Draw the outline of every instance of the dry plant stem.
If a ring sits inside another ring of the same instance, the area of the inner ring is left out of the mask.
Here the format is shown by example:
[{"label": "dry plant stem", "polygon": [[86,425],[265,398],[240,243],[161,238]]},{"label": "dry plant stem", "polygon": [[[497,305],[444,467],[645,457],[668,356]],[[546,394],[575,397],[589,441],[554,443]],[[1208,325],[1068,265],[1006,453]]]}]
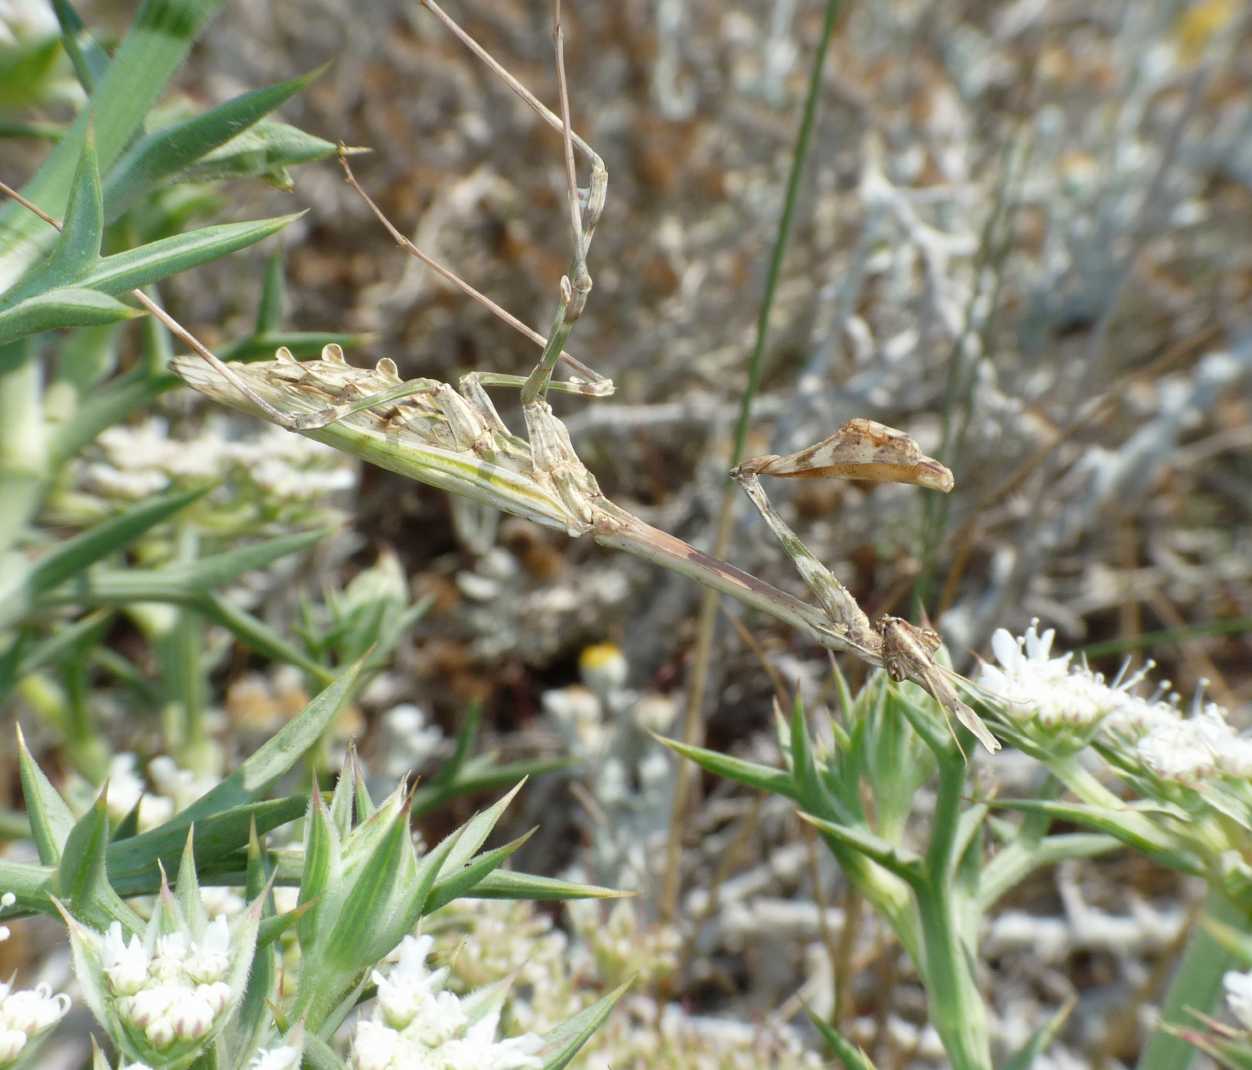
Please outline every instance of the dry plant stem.
[{"label": "dry plant stem", "polygon": [[856,938],[860,931],[864,900],[853,884],[848,882],[843,905],[844,924],[839,936],[833,972],[835,995],[831,1024],[838,1028],[855,1016],[856,1008],[851,991],[852,978],[857,966],[854,961]]},{"label": "dry plant stem", "polygon": [[561,111],[564,158],[566,170],[568,199],[575,256],[573,287],[574,298],[566,314],[568,322],[573,323],[580,317],[592,287],[592,281],[586,265],[586,256],[589,240],[585,237],[579,200],[574,157],[569,97],[564,56],[564,40],[561,22],[561,1],[555,0],[554,11],[554,36]]},{"label": "dry plant stem", "polygon": [[[419,0],[422,6],[428,10],[482,62],[507,84],[511,90],[556,131],[561,132],[565,128],[561,118],[554,113],[450,17],[439,6],[434,0]],[[603,164],[598,155],[577,133],[571,133],[572,143],[592,162],[593,168],[598,161],[602,169]]]},{"label": "dry plant stem", "polygon": [[[583,236],[580,245],[583,255],[590,243],[604,206],[607,190],[607,172],[603,161],[587,142],[571,129],[568,122],[555,114],[465,31],[432,0],[420,0],[421,4],[434,15],[482,62],[507,84],[511,90],[555,130],[559,131],[571,146],[577,148],[589,160],[592,170],[587,196],[586,214],[582,219]],[[564,81],[563,64],[558,64],[558,75]],[[559,32],[559,6],[557,27]]]},{"label": "dry plant stem", "polygon": [[[549,339],[520,320],[444,265],[424,252],[394,226],[376,203],[359,184],[341,147],[339,161],[349,185],[361,197],[390,236],[404,251],[486,308],[495,316],[539,346],[546,347]],[[587,393],[597,396],[607,396],[613,392],[612,381],[599,374],[563,349],[559,355],[562,361],[588,381]]]},{"label": "dry plant stem", "polygon": [[728,621],[746,647],[751,650],[762,670],[768,677],[775,691],[775,702],[784,708],[789,708],[793,700],[781,676],[770,659],[761,642],[736,614],[727,612],[726,616]]},{"label": "dry plant stem", "polygon": [[[720,602],[719,590],[707,587],[700,602],[682,735],[684,743],[697,746],[703,743],[702,713],[712,657],[712,648]],[[676,915],[680,888],[680,870],[683,828],[692,785],[691,763],[680,762],[677,770],[666,849],[665,869],[659,907],[661,918],[671,922]],[[713,542],[714,552],[724,552],[729,544],[734,515],[735,495],[731,486],[722,495]]]},{"label": "dry plant stem", "polygon": [[[837,938],[832,930],[828,919],[829,901],[822,881],[821,860],[817,850],[818,840],[816,832],[811,825],[801,822],[801,834],[804,838],[810,870],[813,899],[817,909],[818,932],[829,961],[832,978],[839,976],[844,952],[843,939],[848,927],[848,920],[845,914],[842,931]],[[831,1013],[832,1024],[838,1021],[839,992],[837,988],[835,1003]]]}]

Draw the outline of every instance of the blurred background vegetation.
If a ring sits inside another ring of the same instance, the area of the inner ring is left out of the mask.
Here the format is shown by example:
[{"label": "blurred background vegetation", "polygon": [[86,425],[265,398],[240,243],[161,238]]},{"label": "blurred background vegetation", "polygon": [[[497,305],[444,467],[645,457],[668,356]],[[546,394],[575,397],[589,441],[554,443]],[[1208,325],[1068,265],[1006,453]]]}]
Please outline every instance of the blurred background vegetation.
[{"label": "blurred background vegetation", "polygon": [[[905,429],[956,472],[957,491],[939,503],[910,488],[815,482],[770,489],[798,530],[871,613],[929,614],[964,671],[999,626],[1019,632],[1037,616],[1111,675],[1126,654],[1152,659],[1184,695],[1201,684],[1245,726],[1252,678],[1252,14],[1235,1],[930,3],[847,3],[834,40],[794,231],[771,323],[748,454],[796,450],[857,415]],[[574,125],[607,161],[610,197],[590,259],[596,288],[568,348],[619,386],[613,399],[556,398],[582,457],[610,497],[698,546],[710,545],[822,8],[815,0],[565,0],[564,17]],[[367,468],[307,568],[264,586],[252,610],[280,635],[309,624],[308,600],[360,577],[427,609],[343,730],[380,761],[390,746],[377,712],[407,703],[452,735],[476,707],[488,739],[504,758],[553,757],[564,749],[552,712],[597,691],[593,645],[615,644],[658,729],[682,716],[702,592],[679,578],[511,518],[500,522],[400,477]],[[331,63],[281,114],[315,137],[371,150],[353,161],[360,180],[404,232],[531,325],[545,326],[569,255],[560,141],[411,0],[255,0],[228,4],[198,41],[173,86],[200,108]],[[258,183],[188,184],[150,208],[181,218],[245,219],[309,210],[269,243],[164,283],[163,302],[213,348],[251,335],[270,255],[281,252],[286,329],[355,335],[350,361],[395,358],[402,374],[452,380],[466,370],[526,373],[534,348],[396,249],[329,159]],[[1064,915],[1078,895],[1094,909],[1124,910],[1127,894],[1173,920],[1125,944],[1093,929],[1050,958],[1003,935],[996,967],[1006,1001],[1053,1003],[1072,988],[1085,994],[1071,1042],[1081,1052],[1107,1009],[1152,993],[1153,966],[1177,936],[1187,884],[1117,856],[1082,872],[1044,875],[1014,907]],[[732,606],[718,621],[703,716],[712,745],[768,755],[774,693],[798,691],[815,711],[835,700],[826,654]],[[758,897],[832,896],[782,844],[805,842],[789,815],[710,783],[685,855],[687,887],[704,888],[755,873]],[[29,2],[0,6],[15,36],[0,71],[13,137],[0,145],[0,174],[15,187],[35,171],[75,96],[71,68]],[[675,993],[693,1006],[765,1015],[795,991],[810,944],[783,940],[786,952],[724,925]],[[556,102],[550,5],[543,0],[449,0],[449,11],[545,101]],[[302,706],[301,684],[223,637],[213,668],[214,699],[236,724]],[[576,858],[582,836],[565,780],[523,794],[517,821],[544,826],[521,856],[530,872],[552,872]],[[738,511],[728,557],[788,590],[802,590],[790,564],[746,505]],[[858,1009],[883,1024],[898,962],[883,942],[864,949]],[[105,0],[77,7],[102,42],[125,31],[135,5]],[[161,401],[170,427],[200,427],[205,409],[178,391]],[[142,360],[143,329],[129,326],[116,338],[118,368]],[[1112,1057],[1135,1050],[1134,1021],[1100,1041]],[[513,396],[499,394],[500,413],[520,428]],[[108,643],[126,654],[137,641],[119,628]]]}]

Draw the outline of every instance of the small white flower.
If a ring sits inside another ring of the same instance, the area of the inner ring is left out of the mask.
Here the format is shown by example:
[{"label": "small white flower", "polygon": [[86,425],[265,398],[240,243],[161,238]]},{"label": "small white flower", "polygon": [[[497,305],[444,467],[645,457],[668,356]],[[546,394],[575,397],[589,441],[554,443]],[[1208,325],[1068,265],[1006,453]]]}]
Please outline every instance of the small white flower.
[{"label": "small white flower", "polygon": [[378,1003],[385,1025],[402,1031],[428,1047],[435,1047],[455,1034],[466,1025],[466,1017],[457,997],[452,993],[441,990],[448,974],[447,968],[429,972],[426,966],[426,959],[433,944],[432,937],[425,935],[421,937],[407,936],[392,954],[394,964],[386,974],[376,970],[372,977],[378,987]]},{"label": "small white flower", "polygon": [[1135,693],[1154,664],[1150,662],[1133,675],[1120,674],[1111,684],[1083,667],[1071,666],[1071,655],[1051,656],[1054,630],[1039,633],[1035,622],[1019,640],[1001,628],[991,640],[999,665],[984,664],[978,682],[1007,704],[1006,714],[1042,725],[1100,726],[1107,741],[1158,778],[1195,788],[1208,776],[1218,773],[1244,778],[1252,776],[1252,739],[1240,739],[1226,721],[1224,709],[1211,702],[1201,708],[1198,697],[1193,715],[1185,718],[1173,695],[1168,702],[1160,697],[1170,684],[1164,681],[1149,698]]},{"label": "small white flower", "polygon": [[1245,780],[1252,780],[1252,739],[1244,737],[1236,737],[1226,742],[1216,756],[1218,768],[1224,773],[1232,777]]},{"label": "small white flower", "polygon": [[230,917],[240,912],[246,907],[246,901],[234,888],[223,886],[209,886],[201,888],[201,899],[206,913],[211,919]]},{"label": "small white flower", "polygon": [[1016,640],[1006,629],[998,629],[991,638],[992,649],[1000,665],[982,663],[977,682],[1006,705],[1006,714],[1024,721],[1033,720],[1046,727],[1074,726],[1079,727],[1094,726],[1112,709],[1116,700],[1112,690],[1084,669],[1073,669],[1070,664],[1073,654],[1052,657],[1050,652],[1056,631],[1049,629],[1040,636],[1036,621],[1032,623],[1024,635]]},{"label": "small white flower", "polygon": [[1229,970],[1222,979],[1227,1001],[1232,1012],[1244,1028],[1252,1031],[1252,971],[1243,973]]},{"label": "small white flower", "polygon": [[1144,765],[1163,779],[1194,784],[1214,769],[1213,753],[1189,722],[1179,719],[1175,723],[1158,727],[1136,745],[1136,753]]},{"label": "small white flower", "polygon": [[1210,703],[1192,717],[1175,716],[1172,721],[1161,721],[1136,743],[1136,752],[1142,763],[1159,777],[1197,788],[1205,778],[1219,771],[1227,772],[1227,760],[1238,762],[1252,744],[1245,740],[1242,747],[1235,746],[1240,742],[1225,719],[1225,711],[1215,703]]},{"label": "small white flower", "polygon": [[130,995],[136,992],[148,979],[149,957],[141,939],[137,936],[132,936],[129,942],[125,940],[120,923],[114,921],[105,935],[103,943],[102,956],[104,971],[114,993],[120,995]]},{"label": "small white flower", "polygon": [[496,1041],[494,1037],[498,1023],[496,1015],[490,1015],[475,1023],[462,1038],[448,1041],[433,1056],[431,1061],[438,1070],[538,1070],[544,1063],[533,1054],[543,1046],[542,1038],[532,1034]]},{"label": "small white flower", "polygon": [[258,1052],[250,1065],[249,1070],[298,1070],[301,1059],[301,1051],[294,1047],[284,1045]]},{"label": "small white flower", "polygon": [[388,1070],[392,1065],[392,1059],[400,1045],[400,1034],[381,1023],[369,1020],[363,1020],[357,1025],[353,1040],[352,1051],[352,1062],[353,1070]]},{"label": "small white flower", "polygon": [[230,936],[226,917],[219,915],[209,922],[197,946],[186,955],[182,965],[187,977],[201,985],[217,981],[227,974],[229,967]]},{"label": "small white flower", "polygon": [[379,992],[372,1018],[359,1021],[352,1040],[352,1070],[533,1070],[543,1065],[532,1053],[542,1046],[541,1038],[529,1034],[501,1041],[494,1040],[500,1013],[486,1014],[471,1025],[461,999],[441,988],[448,974],[448,969],[428,970],[426,960],[434,941],[428,936],[408,936],[389,957],[389,969],[372,973]]},{"label": "small white flower", "polygon": [[68,1011],[70,1004],[69,997],[63,993],[54,995],[48,985],[41,984],[30,990],[12,990],[10,984],[0,982],[0,1067],[6,1066],[15,1060],[31,1042],[51,1029]]},{"label": "small white flower", "polygon": [[0,1027],[0,1066],[6,1066],[14,1061],[26,1046],[28,1039],[25,1033],[21,1031]]}]

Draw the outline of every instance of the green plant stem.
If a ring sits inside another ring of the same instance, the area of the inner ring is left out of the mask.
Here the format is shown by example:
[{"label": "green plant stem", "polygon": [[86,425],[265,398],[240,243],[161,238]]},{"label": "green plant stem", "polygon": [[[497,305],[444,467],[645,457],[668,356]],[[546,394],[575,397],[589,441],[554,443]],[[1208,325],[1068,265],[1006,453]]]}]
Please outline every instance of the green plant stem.
[{"label": "green plant stem", "polygon": [[[782,210],[767,271],[765,286],[758,316],[755,341],[748,367],[748,382],[741,397],[730,468],[737,466],[742,460],[750,424],[752,404],[761,380],[771,314],[789,241],[816,120],[825,61],[842,6],[842,0],[827,0],[822,30],[812,64],[803,113],[793,153]],[[711,657],[713,633],[720,601],[719,591],[709,587],[702,598],[683,729],[683,741],[697,746],[702,738],[701,716]],[[682,836],[691,782],[690,765],[680,762],[674,786],[664,872],[659,908],[662,918],[673,918],[677,909]],[[712,551],[713,558],[725,557],[729,542],[737,493],[736,484],[728,479],[720,507]]]},{"label": "green plant stem", "polygon": [[939,785],[926,857],[927,880],[915,889],[924,955],[918,963],[926,988],[930,1020],[941,1038],[952,1066],[958,1070],[991,1070],[986,1009],[972,972],[980,911],[961,899],[964,894],[956,875],[966,842],[960,835],[962,799],[966,780],[966,764],[955,746],[935,750],[939,765]]},{"label": "green plant stem", "polygon": [[[1222,977],[1227,970],[1240,968],[1240,961],[1223,947],[1203,924],[1195,924],[1182,958],[1172,977],[1161,1011],[1161,1023],[1179,1025],[1194,1024],[1190,1012],[1211,1013],[1222,990]],[[1149,1038],[1137,1065],[1139,1070],[1184,1070],[1191,1065],[1197,1050],[1192,1044],[1158,1027]],[[1210,885],[1203,916],[1244,932],[1249,932],[1249,916]]]},{"label": "green plant stem", "polygon": [[926,863],[930,882],[935,885],[948,885],[958,865],[957,851],[962,795],[965,784],[965,764],[958,754],[954,759],[946,753],[938,753],[940,779],[934,812],[931,821],[930,843],[927,850]]},{"label": "green plant stem", "polygon": [[43,411],[41,368],[36,354],[32,351],[26,339],[0,347],[0,504],[0,554],[12,547],[39,506],[47,473],[48,453]]},{"label": "green plant stem", "polygon": [[929,888],[918,896],[918,907],[924,946],[924,960],[919,964],[926,989],[930,1021],[941,1038],[951,1066],[956,1070],[992,1070],[985,1007],[971,972],[972,955],[962,938],[957,893],[950,883],[932,882]]}]

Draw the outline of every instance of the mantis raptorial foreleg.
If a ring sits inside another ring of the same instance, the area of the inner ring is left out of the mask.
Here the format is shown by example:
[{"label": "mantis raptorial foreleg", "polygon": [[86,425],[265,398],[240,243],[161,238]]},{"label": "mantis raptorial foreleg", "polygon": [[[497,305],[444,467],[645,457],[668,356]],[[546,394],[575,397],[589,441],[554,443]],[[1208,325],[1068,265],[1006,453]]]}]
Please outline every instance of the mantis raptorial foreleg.
[{"label": "mantis raptorial foreleg", "polygon": [[947,493],[955,486],[951,472],[941,463],[923,454],[915,442],[903,433],[868,419],[851,420],[833,435],[814,446],[786,456],[768,456],[746,461],[732,472],[821,605],[836,632],[850,644],[881,663],[895,680],[911,680],[924,687],[991,752],[1000,746],[973,710],[961,700],[953,684],[935,656],[942,642],[938,634],[927,628],[920,628],[898,617],[885,616],[872,624],[849,591],[827,567],[818,560],[773,508],[758,478],[762,474],[790,478],[813,478],[833,475],[862,480],[910,483]]}]

